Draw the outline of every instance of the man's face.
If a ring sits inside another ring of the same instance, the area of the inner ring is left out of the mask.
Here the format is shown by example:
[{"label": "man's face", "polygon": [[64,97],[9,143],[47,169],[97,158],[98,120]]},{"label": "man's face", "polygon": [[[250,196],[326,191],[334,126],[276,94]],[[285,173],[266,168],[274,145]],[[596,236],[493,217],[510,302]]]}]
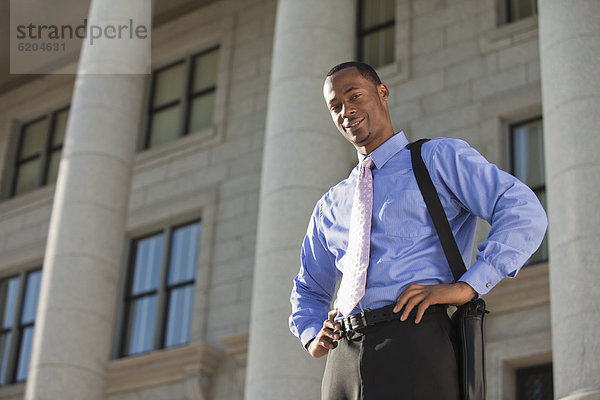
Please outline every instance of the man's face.
[{"label": "man's face", "polygon": [[385,84],[376,85],[371,81],[363,77],[355,67],[341,70],[326,78],[324,85],[324,96],[334,122],[338,129],[348,141],[354,145],[357,150],[363,154],[369,154],[394,134],[390,119],[386,100],[389,96],[389,91]]}]

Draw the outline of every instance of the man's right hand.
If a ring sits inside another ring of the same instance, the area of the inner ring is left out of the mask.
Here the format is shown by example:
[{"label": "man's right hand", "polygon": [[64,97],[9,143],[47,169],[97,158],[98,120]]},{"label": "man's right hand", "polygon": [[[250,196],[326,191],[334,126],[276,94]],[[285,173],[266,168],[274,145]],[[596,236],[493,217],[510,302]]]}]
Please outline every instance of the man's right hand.
[{"label": "man's right hand", "polygon": [[333,321],[338,312],[337,310],[331,310],[328,314],[328,319],[324,321],[323,326],[321,330],[314,339],[307,343],[307,348],[312,357],[318,358],[327,354],[329,350],[331,350],[335,348],[334,340],[338,340],[340,337],[339,331],[341,327],[340,323]]}]

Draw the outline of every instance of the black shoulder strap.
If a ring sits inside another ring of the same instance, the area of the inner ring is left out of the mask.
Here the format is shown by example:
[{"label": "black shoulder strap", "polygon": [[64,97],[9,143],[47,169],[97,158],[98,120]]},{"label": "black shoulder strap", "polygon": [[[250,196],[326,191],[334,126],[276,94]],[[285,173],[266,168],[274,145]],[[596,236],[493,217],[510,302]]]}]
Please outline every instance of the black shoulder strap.
[{"label": "black shoulder strap", "polygon": [[466,272],[465,265],[457,245],[444,210],[429,173],[422,159],[421,150],[422,144],[430,139],[421,139],[406,146],[411,152],[411,157],[414,174],[439,238],[448,263],[456,281]]}]

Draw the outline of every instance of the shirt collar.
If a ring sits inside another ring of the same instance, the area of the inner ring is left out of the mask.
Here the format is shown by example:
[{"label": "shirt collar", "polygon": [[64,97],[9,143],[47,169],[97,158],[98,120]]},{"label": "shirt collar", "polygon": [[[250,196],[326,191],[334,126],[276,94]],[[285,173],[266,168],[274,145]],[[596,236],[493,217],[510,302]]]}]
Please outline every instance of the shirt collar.
[{"label": "shirt collar", "polygon": [[[371,157],[377,169],[381,169],[390,158],[396,154],[401,150],[409,143],[405,135],[402,131],[399,131],[368,155]],[[361,161],[368,156],[357,152],[358,156],[359,162],[363,162]]]}]

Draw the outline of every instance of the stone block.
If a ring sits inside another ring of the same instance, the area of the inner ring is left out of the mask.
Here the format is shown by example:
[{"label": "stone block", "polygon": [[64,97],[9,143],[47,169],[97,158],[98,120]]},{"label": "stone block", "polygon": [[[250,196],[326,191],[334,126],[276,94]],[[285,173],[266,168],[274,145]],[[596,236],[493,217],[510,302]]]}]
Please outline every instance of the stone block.
[{"label": "stone block", "polygon": [[417,55],[428,54],[433,52],[438,51],[444,47],[445,43],[445,37],[443,28],[439,28],[431,31],[418,36],[414,38],[412,45],[413,55]]},{"label": "stone block", "polygon": [[400,85],[394,86],[390,89],[395,104],[401,104],[406,101],[415,99],[427,94],[434,93],[444,88],[444,74],[441,70],[427,75],[418,77]]},{"label": "stone block", "polygon": [[457,86],[452,87],[439,92],[424,96],[421,100],[421,104],[423,108],[424,114],[426,116],[432,115],[448,109],[466,104],[471,101],[471,90],[470,83],[464,83]]},{"label": "stone block", "polygon": [[498,52],[498,65],[501,72],[522,64],[527,64],[533,61],[537,61],[539,63],[539,40],[531,40],[526,42],[503,49]]},{"label": "stone block", "polygon": [[257,172],[255,173],[249,174],[229,179],[222,184],[220,190],[220,199],[226,199],[249,193],[250,192],[255,192],[260,186],[260,181],[261,175]]},{"label": "stone block", "polygon": [[473,83],[473,98],[476,100],[488,97],[517,87],[526,84],[526,74],[527,70],[525,65],[521,65],[494,75],[482,77],[474,80]]},{"label": "stone block", "polygon": [[230,260],[221,264],[215,264],[213,268],[211,280],[211,285],[218,285],[227,282],[248,278],[253,276],[254,257],[241,257],[235,260]]},{"label": "stone block", "polygon": [[242,235],[254,233],[256,230],[257,218],[257,214],[244,214],[244,215],[223,221],[219,221],[219,225],[217,227],[216,237],[218,241],[234,238],[236,238]]},{"label": "stone block", "polygon": [[448,66],[459,63],[472,58],[478,55],[478,44],[474,41],[465,41],[446,46],[443,50],[428,54],[415,57],[413,61],[413,67],[412,71],[415,76],[425,75],[434,71],[443,69]]},{"label": "stone block", "polygon": [[444,136],[448,133],[477,123],[479,119],[478,105],[473,104],[465,107],[451,109],[443,113],[439,113],[434,116],[416,121],[411,124],[411,130],[416,137],[429,137]]}]

